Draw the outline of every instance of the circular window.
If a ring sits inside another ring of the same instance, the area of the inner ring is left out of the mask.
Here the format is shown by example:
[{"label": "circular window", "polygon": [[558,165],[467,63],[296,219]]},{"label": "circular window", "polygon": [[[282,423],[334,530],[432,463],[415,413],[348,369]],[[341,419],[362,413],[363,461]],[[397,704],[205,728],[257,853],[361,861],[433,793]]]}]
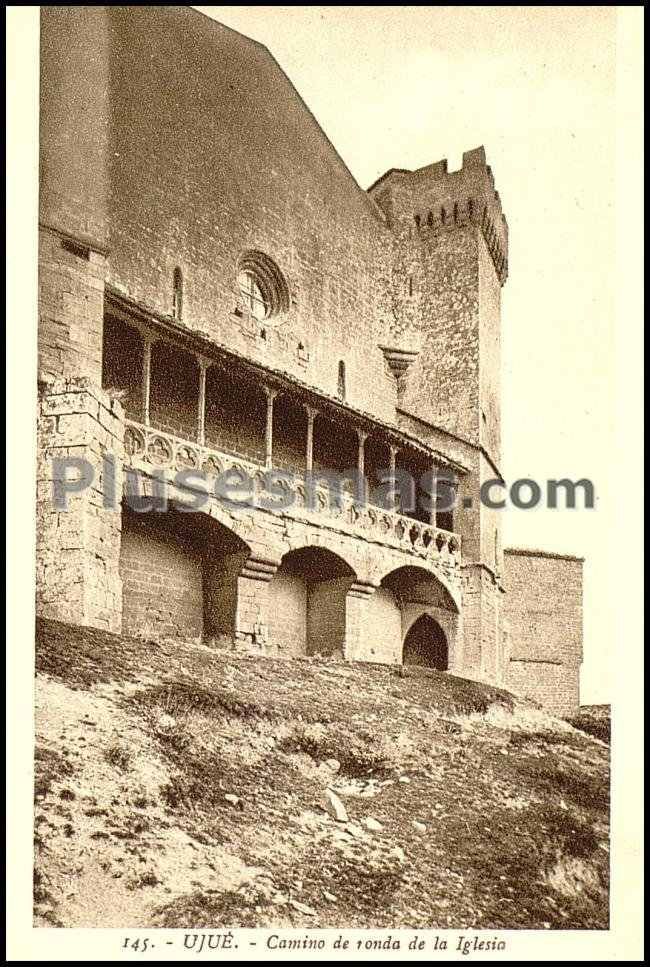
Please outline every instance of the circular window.
[{"label": "circular window", "polygon": [[270,303],[269,299],[265,294],[263,287],[252,271],[244,270],[238,274],[238,285],[240,294],[244,308],[254,319],[263,320],[269,315]]},{"label": "circular window", "polygon": [[240,258],[238,266],[237,283],[239,297],[243,308],[253,318],[259,321],[265,320],[287,311],[289,307],[289,291],[283,275],[275,263],[261,252],[251,251],[246,253]]}]

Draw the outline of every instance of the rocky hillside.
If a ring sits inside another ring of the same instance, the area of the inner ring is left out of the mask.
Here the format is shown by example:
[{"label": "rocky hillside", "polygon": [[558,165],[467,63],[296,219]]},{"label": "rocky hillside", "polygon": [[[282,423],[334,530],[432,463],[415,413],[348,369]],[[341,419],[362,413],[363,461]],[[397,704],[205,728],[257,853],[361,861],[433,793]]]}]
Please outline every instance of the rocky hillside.
[{"label": "rocky hillside", "polygon": [[348,664],[323,659],[281,660],[211,651],[202,646],[136,640],[44,621],[37,627],[37,693],[35,917],[37,925],[127,927],[163,926],[193,928],[226,926],[347,927],[606,928],[608,921],[608,747],[605,742],[501,691],[424,669]]}]

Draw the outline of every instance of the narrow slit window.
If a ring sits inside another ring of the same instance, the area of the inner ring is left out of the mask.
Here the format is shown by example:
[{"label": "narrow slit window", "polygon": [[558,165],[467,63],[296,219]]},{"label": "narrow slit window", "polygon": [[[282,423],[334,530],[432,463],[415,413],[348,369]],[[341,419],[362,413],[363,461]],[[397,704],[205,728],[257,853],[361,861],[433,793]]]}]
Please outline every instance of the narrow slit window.
[{"label": "narrow slit window", "polygon": [[345,400],[346,396],[346,376],[345,361],[339,361],[338,368],[338,374],[337,393],[340,399]]},{"label": "narrow slit window", "polygon": [[173,279],[173,315],[175,319],[180,320],[182,319],[183,304],[183,278],[181,269],[177,266],[174,270]]}]

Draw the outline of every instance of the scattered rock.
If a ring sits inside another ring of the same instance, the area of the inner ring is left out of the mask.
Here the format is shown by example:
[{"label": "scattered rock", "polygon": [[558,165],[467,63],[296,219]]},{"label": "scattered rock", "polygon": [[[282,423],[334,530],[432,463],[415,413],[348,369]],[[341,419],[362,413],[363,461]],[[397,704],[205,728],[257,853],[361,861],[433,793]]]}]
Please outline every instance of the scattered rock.
[{"label": "scattered rock", "polygon": [[378,832],[383,830],[383,827],[381,823],[375,819],[371,817],[365,817],[364,822],[366,828],[374,832]]},{"label": "scattered rock", "polygon": [[413,825],[415,829],[419,832],[423,833],[426,832],[426,825],[418,821],[413,821]]},{"label": "scattered rock", "polygon": [[347,843],[354,839],[354,836],[345,828],[334,830],[333,835],[334,840],[337,841]]},{"label": "scattered rock", "polygon": [[363,828],[353,823],[347,823],[346,829],[354,836],[358,838],[363,837],[365,834]]},{"label": "scattered rock", "polygon": [[336,903],[338,899],[336,896],[324,890],[323,891],[323,895],[325,899],[332,903]]},{"label": "scattered rock", "polygon": [[242,808],[241,801],[239,797],[233,794],[224,794],[224,800],[230,804],[237,807]]},{"label": "scattered rock", "polygon": [[409,784],[411,781],[409,777],[407,776],[400,776],[398,781],[401,783],[405,784]]},{"label": "scattered rock", "polygon": [[156,720],[156,726],[159,731],[168,731],[172,729],[176,726],[176,720],[170,715],[166,713],[161,713]]},{"label": "scattered rock", "polygon": [[348,822],[349,818],[345,807],[339,798],[332,790],[328,788],[324,792],[322,800],[324,807],[331,816],[338,822]]},{"label": "scattered rock", "polygon": [[333,758],[328,758],[330,759],[324,760],[324,764],[331,770],[335,773],[337,773],[340,771],[341,765],[337,759]]},{"label": "scattered rock", "polygon": [[289,902],[292,907],[298,911],[307,915],[312,916],[317,916],[317,911],[307,905],[293,899],[292,898]]},{"label": "scattered rock", "polygon": [[405,854],[402,848],[396,845],[390,852],[390,856],[394,856],[401,862],[405,862],[406,858]]}]

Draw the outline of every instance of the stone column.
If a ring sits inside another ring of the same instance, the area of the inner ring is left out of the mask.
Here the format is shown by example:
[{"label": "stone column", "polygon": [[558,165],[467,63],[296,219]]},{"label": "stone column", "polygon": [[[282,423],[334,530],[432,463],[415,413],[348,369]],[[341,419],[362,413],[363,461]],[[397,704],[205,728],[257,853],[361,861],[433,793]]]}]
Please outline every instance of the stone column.
[{"label": "stone column", "polygon": [[357,429],[358,441],[358,460],[357,469],[358,479],[357,496],[360,503],[364,502],[366,498],[365,461],[365,444],[368,434],[364,430]]},{"label": "stone column", "polygon": [[396,499],[397,495],[396,484],[396,459],[399,448],[392,444],[389,444],[389,472],[391,480],[391,494],[392,510],[396,510]]},{"label": "stone column", "polygon": [[344,658],[350,661],[367,659],[370,654],[371,645],[369,639],[371,635],[367,618],[367,611],[369,600],[376,591],[376,586],[361,580],[352,584],[346,596],[346,614]]},{"label": "stone column", "polygon": [[266,387],[264,389],[267,401],[266,414],[265,443],[265,467],[267,470],[272,468],[273,452],[273,414],[274,400],[277,394],[277,390]]},{"label": "stone column", "polygon": [[210,361],[200,356],[198,357],[199,369],[199,384],[198,407],[198,423],[197,440],[200,446],[205,446],[205,420],[206,398],[206,376]]},{"label": "stone column", "polygon": [[279,562],[259,556],[251,556],[244,564],[237,578],[237,595],[235,629],[235,645],[241,647],[256,646],[263,650],[269,643],[268,612],[268,585],[277,570]]},{"label": "stone column", "polygon": [[437,467],[435,463],[433,463],[431,469],[432,478],[431,495],[431,504],[429,521],[432,526],[436,527],[437,494]]},{"label": "stone column", "polygon": [[152,335],[144,334],[144,341],[142,383],[143,417],[143,423],[146,427],[150,425],[150,395],[151,373],[152,349],[155,339]]},{"label": "stone column", "polygon": [[314,425],[315,419],[319,411],[311,406],[305,406],[307,417],[306,459],[306,474],[311,475],[313,471],[313,441]]}]

